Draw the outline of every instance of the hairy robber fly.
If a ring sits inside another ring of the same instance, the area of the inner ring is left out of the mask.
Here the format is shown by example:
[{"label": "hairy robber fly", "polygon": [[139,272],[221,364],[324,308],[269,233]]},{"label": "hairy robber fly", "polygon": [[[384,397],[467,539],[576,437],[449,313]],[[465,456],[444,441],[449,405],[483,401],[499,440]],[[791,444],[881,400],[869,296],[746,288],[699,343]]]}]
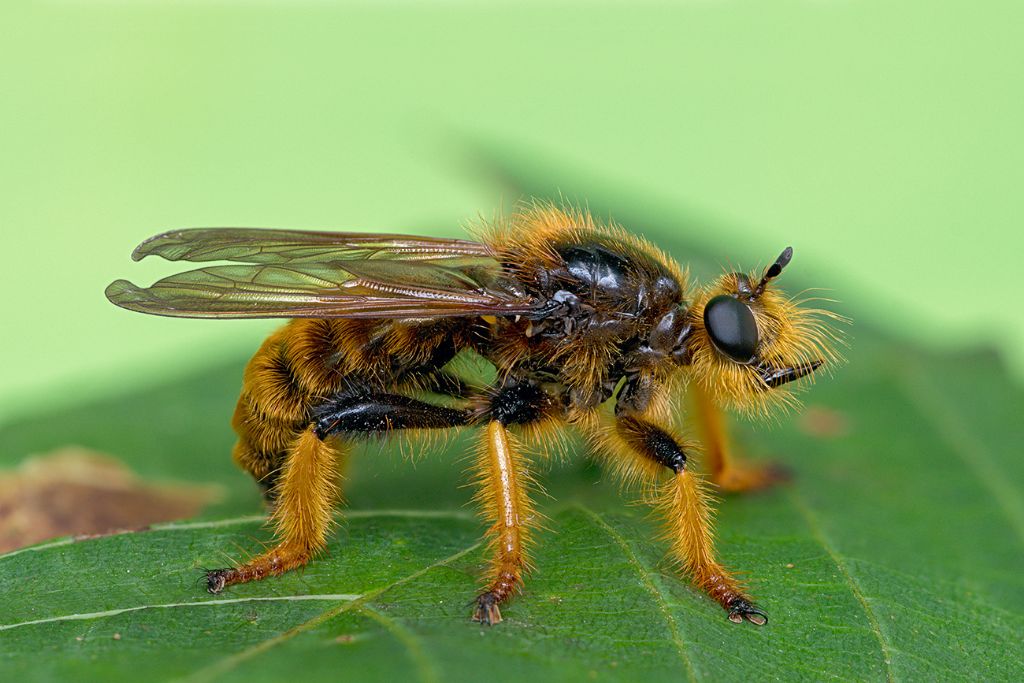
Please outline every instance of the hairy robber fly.
[{"label": "hairy robber fly", "polygon": [[[280,574],[304,565],[324,547],[338,496],[338,463],[353,442],[398,431],[483,427],[475,463],[481,512],[489,524],[490,568],[471,618],[488,625],[502,621],[499,606],[523,588],[532,528],[537,522],[527,491],[531,479],[520,442],[551,440],[570,424],[590,439],[596,452],[627,480],[641,480],[665,519],[673,555],[693,581],[724,608],[733,622],[767,623],[765,614],[715,556],[707,486],[687,465],[687,451],[670,427],[674,391],[685,379],[704,440],[711,480],[724,490],[739,491],[768,486],[781,476],[777,468],[733,460],[718,410],[725,406],[756,413],[792,399],[789,384],[834,359],[828,311],[807,309],[781,294],[773,284],[793,256],[789,247],[763,273],[725,273],[707,288],[692,290],[683,269],[655,247],[613,225],[600,225],[583,211],[535,203],[482,229],[479,241],[381,234],[224,228],[174,230],[146,240],[132,253],[135,261],[152,254],[176,261],[233,261],[243,265],[214,265],[167,277],[144,289],[120,279],[106,289],[108,300],[124,308],[156,315],[209,318],[292,318],[266,340],[247,366],[232,425],[239,436],[233,460],[260,483],[271,506],[278,544],[240,565],[207,572],[208,591]],[[492,386],[477,386],[453,370],[457,358],[469,354],[486,360],[498,371]]]}]

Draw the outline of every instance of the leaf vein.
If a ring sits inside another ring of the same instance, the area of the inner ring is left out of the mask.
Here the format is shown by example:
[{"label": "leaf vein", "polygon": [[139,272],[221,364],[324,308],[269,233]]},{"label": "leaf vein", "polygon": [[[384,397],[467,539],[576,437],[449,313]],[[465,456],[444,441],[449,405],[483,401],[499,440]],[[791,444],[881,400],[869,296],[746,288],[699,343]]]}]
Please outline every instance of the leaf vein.
[{"label": "leaf vein", "polygon": [[659,610],[667,623],[676,649],[687,670],[688,676],[691,681],[698,681],[693,665],[680,634],[677,622],[670,610],[667,602],[663,594],[658,588],[651,576],[651,570],[643,564],[623,536],[596,513],[582,506],[575,506],[593,520],[595,524],[605,531],[622,550],[629,564],[634,568],[645,588],[651,595],[657,604]]},{"label": "leaf vein", "polygon": [[796,510],[800,513],[814,538],[822,547],[845,579],[846,583],[861,606],[879,645],[886,672],[887,681],[891,683],[895,680],[892,664],[891,646],[886,640],[881,630],[879,621],[858,583],[849,571],[838,552],[834,549],[816,519],[812,510],[796,492],[790,491],[789,496]]},{"label": "leaf vein", "polygon": [[357,599],[328,610],[275,636],[246,649],[228,656],[178,680],[183,682],[187,681],[193,683],[216,680],[240,664],[324,623],[341,614],[353,609],[360,609],[370,600],[392,589],[415,579],[437,568],[442,567],[478,549],[483,543],[479,541],[470,546],[397,580],[367,592]]},{"label": "leaf vein", "polygon": [[379,623],[395,637],[407,650],[417,669],[420,679],[426,683],[433,683],[439,680],[436,669],[433,663],[427,655],[414,633],[396,620],[390,617],[368,605],[364,604],[358,610]]},{"label": "leaf vein", "polygon": [[0,632],[22,627],[36,625],[66,621],[99,619],[137,611],[153,609],[165,609],[253,602],[260,601],[304,601],[308,600],[355,601],[363,596],[355,594],[313,594],[309,595],[279,596],[252,597],[228,599],[215,599],[189,602],[141,605],[88,613],[81,613],[44,618],[16,623],[0,625]]},{"label": "leaf vein", "polygon": [[1024,504],[1019,494],[1001,473],[999,468],[978,438],[972,435],[959,414],[940,398],[941,393],[932,387],[930,391],[925,385],[928,381],[921,370],[900,372],[898,385],[923,418],[932,424],[937,434],[949,445],[951,450],[975,476],[982,486],[989,491],[1020,541],[1024,544]]},{"label": "leaf vein", "polygon": [[[157,523],[143,529],[127,530],[120,530],[105,534],[77,537],[73,536],[13,550],[0,556],[0,560],[5,560],[27,552],[37,552],[81,542],[122,535],[154,531],[173,531],[192,530],[227,527],[241,524],[265,522],[268,518],[264,515],[247,515],[237,517],[206,521]],[[418,519],[463,519],[469,521],[476,519],[471,513],[455,510],[385,509],[371,510],[349,510],[337,513],[336,517],[343,519],[359,519],[379,517],[392,517]]]}]

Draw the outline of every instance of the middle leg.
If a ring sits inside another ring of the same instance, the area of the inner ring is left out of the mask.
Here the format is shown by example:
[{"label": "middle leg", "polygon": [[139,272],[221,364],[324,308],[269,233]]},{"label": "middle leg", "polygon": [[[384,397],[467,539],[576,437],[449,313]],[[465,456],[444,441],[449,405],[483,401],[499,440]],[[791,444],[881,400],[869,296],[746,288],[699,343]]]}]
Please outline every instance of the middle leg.
[{"label": "middle leg", "polygon": [[486,579],[486,588],[476,599],[473,621],[493,626],[503,620],[498,606],[522,590],[524,572],[528,569],[527,548],[530,527],[534,514],[526,489],[528,477],[522,462],[522,456],[504,425],[498,421],[491,421],[487,426],[484,440],[477,457],[476,470],[479,489],[476,498],[484,517],[490,524],[487,535],[492,556]]},{"label": "middle leg", "polygon": [[523,576],[530,568],[527,552],[531,527],[536,525],[536,516],[527,492],[530,479],[524,458],[507,427],[514,425],[535,425],[553,417],[557,411],[555,400],[532,382],[524,381],[510,384],[497,391],[477,413],[477,419],[488,419],[484,438],[478,452],[476,466],[478,490],[476,497],[485,520],[490,524],[487,534],[492,556],[484,590],[476,599],[473,621],[493,625],[503,621],[499,606],[523,589]]}]

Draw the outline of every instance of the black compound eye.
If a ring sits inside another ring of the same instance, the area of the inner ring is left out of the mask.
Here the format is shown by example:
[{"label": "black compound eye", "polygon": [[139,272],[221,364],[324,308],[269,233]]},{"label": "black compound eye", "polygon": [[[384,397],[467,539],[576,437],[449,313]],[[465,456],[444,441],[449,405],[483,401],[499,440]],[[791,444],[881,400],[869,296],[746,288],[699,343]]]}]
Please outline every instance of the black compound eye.
[{"label": "black compound eye", "polygon": [[755,319],[749,307],[737,299],[727,295],[719,295],[710,300],[704,310],[704,324],[713,343],[718,350],[735,361],[747,364],[753,360],[758,344],[758,332]]}]

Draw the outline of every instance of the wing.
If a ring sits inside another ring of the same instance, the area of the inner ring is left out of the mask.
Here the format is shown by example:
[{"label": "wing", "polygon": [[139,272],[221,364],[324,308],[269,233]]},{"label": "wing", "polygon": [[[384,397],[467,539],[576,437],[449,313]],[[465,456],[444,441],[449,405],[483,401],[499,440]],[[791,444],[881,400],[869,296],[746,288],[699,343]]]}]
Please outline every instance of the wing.
[{"label": "wing", "polygon": [[485,245],[468,241],[357,233],[294,233],[274,230],[198,229],[172,232],[147,240],[134,252],[137,259],[153,253],[175,260],[251,260],[259,263],[205,267],[165,278],[144,289],[124,280],[115,281],[105,290],[109,300],[120,307],[145,313],[177,317],[224,318],[432,318],[487,315],[525,315],[537,311],[537,302],[523,294],[502,275],[502,267]]},{"label": "wing", "polygon": [[171,261],[235,261],[249,263],[267,263],[323,262],[341,259],[375,259],[432,260],[470,256],[493,257],[494,253],[488,246],[474,241],[391,234],[307,231],[246,228],[191,228],[166,232],[147,239],[134,250],[132,258],[137,261],[149,255],[157,255]]}]

